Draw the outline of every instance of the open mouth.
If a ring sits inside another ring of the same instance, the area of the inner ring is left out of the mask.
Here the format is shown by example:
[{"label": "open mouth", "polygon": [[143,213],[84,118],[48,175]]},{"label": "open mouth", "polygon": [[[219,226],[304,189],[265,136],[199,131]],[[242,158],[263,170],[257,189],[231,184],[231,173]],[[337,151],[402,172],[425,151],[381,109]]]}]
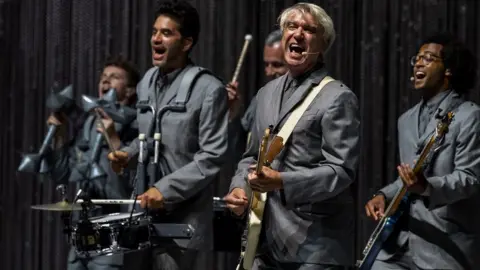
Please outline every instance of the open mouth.
[{"label": "open mouth", "polygon": [[102,95],[103,94],[106,94],[109,90],[109,88],[105,88],[101,90]]},{"label": "open mouth", "polygon": [[154,47],[152,48],[153,50],[153,58],[157,60],[160,60],[160,57],[161,59],[166,51],[166,48],[162,47]]},{"label": "open mouth", "polygon": [[295,55],[299,55],[301,56],[304,51],[305,53],[305,48],[304,48],[298,44],[290,44],[288,48],[290,53],[294,54]]},{"label": "open mouth", "polygon": [[426,73],[421,71],[417,71],[416,73],[415,71],[415,79],[420,80],[424,79],[426,77]]}]

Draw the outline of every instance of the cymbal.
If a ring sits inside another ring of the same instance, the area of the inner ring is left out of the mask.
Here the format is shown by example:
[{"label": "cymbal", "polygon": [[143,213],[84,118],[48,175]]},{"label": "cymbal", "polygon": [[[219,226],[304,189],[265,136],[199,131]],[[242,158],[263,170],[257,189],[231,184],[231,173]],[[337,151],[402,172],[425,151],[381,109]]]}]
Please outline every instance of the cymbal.
[{"label": "cymbal", "polygon": [[66,201],[61,201],[56,203],[52,204],[34,205],[30,207],[33,209],[39,210],[54,211],[78,211],[82,210],[82,208],[80,204],[71,204]]}]

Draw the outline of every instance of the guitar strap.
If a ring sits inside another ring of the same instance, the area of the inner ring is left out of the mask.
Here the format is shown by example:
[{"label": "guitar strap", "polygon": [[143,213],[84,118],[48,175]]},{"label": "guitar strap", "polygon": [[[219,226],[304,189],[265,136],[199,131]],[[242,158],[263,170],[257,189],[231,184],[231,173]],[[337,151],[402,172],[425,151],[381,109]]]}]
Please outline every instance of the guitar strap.
[{"label": "guitar strap", "polygon": [[[287,141],[291,134],[294,128],[303,114],[309,106],[314,99],[329,82],[334,81],[333,77],[325,76],[319,84],[314,88],[309,93],[303,101],[300,106],[297,107],[290,115],[280,130],[277,135],[283,138],[283,145],[286,145]],[[272,163],[271,167],[278,170],[280,165],[279,159],[275,159]],[[280,192],[280,197],[283,204],[287,204],[286,203],[285,195],[282,189]]]},{"label": "guitar strap", "polygon": [[[436,141],[433,147],[433,151],[431,151],[424,162],[423,171],[426,172],[432,169],[432,163],[434,162],[436,155],[438,151],[438,147],[443,143],[445,136],[443,136],[440,141]],[[457,111],[461,104],[462,104],[466,101],[462,99],[458,99],[456,100],[451,102],[447,108],[448,109],[444,112],[438,112],[444,115],[450,112],[456,113],[455,112]],[[427,141],[424,141],[421,150],[425,146],[426,142]],[[435,129],[432,133],[432,134],[436,132]],[[431,135],[426,138],[430,138]]]},{"label": "guitar strap", "polygon": [[[299,120],[314,99],[329,82],[334,81],[334,79],[329,76],[325,76],[319,84],[310,91],[303,101],[289,116],[280,130],[275,136],[280,136],[283,140],[283,145],[286,145],[287,141],[291,134],[294,128],[297,124]],[[280,166],[280,160],[283,158],[279,157],[272,161],[271,168],[278,170]]]},{"label": "guitar strap", "polygon": [[296,125],[303,114],[317,95],[318,95],[325,85],[334,80],[331,76],[325,76],[320,83],[316,87],[312,89],[303,101],[300,106],[297,107],[290,115],[280,130],[277,135],[283,138],[283,143],[285,145],[293,130]]}]

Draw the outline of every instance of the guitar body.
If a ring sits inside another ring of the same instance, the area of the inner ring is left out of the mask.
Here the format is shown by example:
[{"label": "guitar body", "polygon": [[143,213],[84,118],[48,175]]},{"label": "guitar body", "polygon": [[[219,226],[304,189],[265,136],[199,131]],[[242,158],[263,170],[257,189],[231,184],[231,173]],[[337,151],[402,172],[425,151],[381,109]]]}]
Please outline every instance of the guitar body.
[{"label": "guitar body", "polygon": [[262,227],[262,223],[264,211],[267,199],[267,193],[255,193],[255,203],[253,204],[249,214],[249,219],[247,224],[246,233],[246,243],[241,255],[242,259],[237,267],[237,270],[243,269],[248,270],[252,268],[256,253],[260,235]]},{"label": "guitar body", "polygon": [[398,208],[396,212],[392,215],[381,220],[378,226],[379,230],[374,232],[370,237],[367,243],[367,246],[363,252],[364,258],[356,264],[359,270],[370,270],[383,246],[393,232],[396,225],[401,216],[406,212],[408,212],[409,202],[408,197],[405,195],[402,199]]},{"label": "guitar body", "polygon": [[[267,198],[267,194],[265,191],[264,193],[252,191],[250,202],[250,209],[245,231],[243,237],[242,246],[239,263],[236,269],[239,270],[243,269],[248,270],[252,268],[255,257],[260,235],[262,228],[262,222]],[[271,160],[269,160],[267,152],[267,147],[270,134],[271,126],[266,129],[260,145],[256,168],[255,170],[258,175],[262,175],[262,166],[268,166],[273,158],[280,151],[279,149],[271,151]]]}]

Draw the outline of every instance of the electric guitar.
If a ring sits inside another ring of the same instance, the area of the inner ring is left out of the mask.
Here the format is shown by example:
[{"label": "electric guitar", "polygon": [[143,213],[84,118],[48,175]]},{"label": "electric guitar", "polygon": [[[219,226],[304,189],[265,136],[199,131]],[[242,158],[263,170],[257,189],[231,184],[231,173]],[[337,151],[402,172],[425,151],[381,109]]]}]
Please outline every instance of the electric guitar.
[{"label": "electric guitar", "polygon": [[[359,270],[370,270],[378,254],[382,248],[383,244],[388,238],[394,229],[395,225],[407,208],[409,204],[407,188],[403,183],[403,186],[398,190],[375,229],[371,235],[363,251],[363,256],[362,260],[357,261],[357,266]],[[417,161],[414,166],[413,171],[416,174],[420,173],[428,164],[430,160],[431,160],[436,149],[442,142],[450,124],[454,116],[453,112],[449,112],[443,116],[436,116],[440,119],[438,123],[434,134],[430,138],[428,142],[423,149]]]},{"label": "electric guitar", "polygon": [[[236,270],[251,270],[255,256],[261,230],[264,211],[267,199],[267,193],[258,192],[252,191],[250,198],[250,209],[246,226],[243,238],[240,259],[238,264]],[[283,140],[281,137],[277,136],[273,139],[267,152],[268,143],[272,126],[271,126],[265,130],[265,131],[260,144],[256,167],[255,168],[257,175],[261,175],[263,166],[269,166],[273,160],[283,147]]]}]

